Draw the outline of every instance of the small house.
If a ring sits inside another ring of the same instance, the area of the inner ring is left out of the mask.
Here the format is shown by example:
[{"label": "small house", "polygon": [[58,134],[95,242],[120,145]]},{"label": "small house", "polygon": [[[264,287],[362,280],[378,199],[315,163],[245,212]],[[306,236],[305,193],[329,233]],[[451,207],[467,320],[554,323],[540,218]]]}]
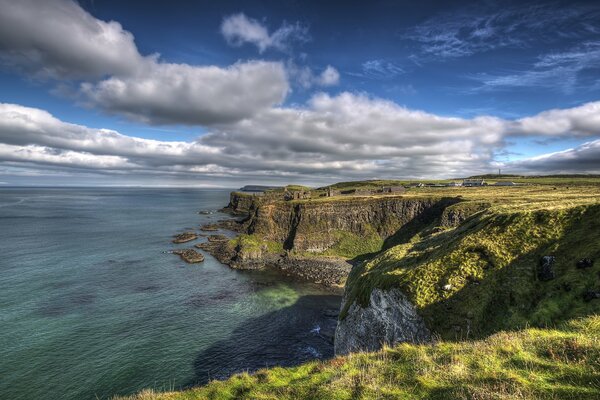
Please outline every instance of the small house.
[{"label": "small house", "polygon": [[462,185],[462,186],[469,187],[477,187],[486,186],[487,184],[484,179],[464,179]]}]

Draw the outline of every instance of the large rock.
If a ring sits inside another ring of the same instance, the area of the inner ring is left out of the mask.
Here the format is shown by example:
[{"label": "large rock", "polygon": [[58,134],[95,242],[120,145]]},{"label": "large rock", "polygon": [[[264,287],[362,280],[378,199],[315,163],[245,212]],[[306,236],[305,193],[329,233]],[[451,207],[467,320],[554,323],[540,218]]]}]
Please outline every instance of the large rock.
[{"label": "large rock", "polygon": [[556,258],[552,256],[545,256],[540,260],[540,264],[538,270],[538,278],[542,281],[547,281],[551,280],[555,278],[555,274],[553,268],[554,263]]},{"label": "large rock", "polygon": [[401,342],[411,342],[416,343],[427,342],[431,340],[431,336],[422,319],[413,305],[400,290],[396,289],[385,291],[378,289],[374,289],[371,294],[368,307],[364,308],[354,303],[350,307],[348,312],[344,319],[340,320],[336,329],[334,346],[336,355],[359,351],[374,351],[379,349],[385,344],[392,346]]},{"label": "large rock", "polygon": [[175,235],[175,236],[172,242],[175,243],[183,243],[195,240],[199,237],[198,236],[195,232],[186,232],[179,234]]},{"label": "large rock", "polygon": [[205,257],[200,253],[192,249],[179,249],[173,251],[173,254],[176,254],[180,256],[182,260],[183,260],[188,263],[199,263],[204,261]]}]

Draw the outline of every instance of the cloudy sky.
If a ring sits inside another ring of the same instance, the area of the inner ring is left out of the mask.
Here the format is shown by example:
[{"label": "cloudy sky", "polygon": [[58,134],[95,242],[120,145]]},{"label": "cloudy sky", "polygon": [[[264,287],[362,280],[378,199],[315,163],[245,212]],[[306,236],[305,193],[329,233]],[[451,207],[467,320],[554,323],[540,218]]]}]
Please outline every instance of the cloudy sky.
[{"label": "cloudy sky", "polygon": [[233,187],[248,183],[264,184],[297,183],[317,185],[341,180],[383,178],[448,178],[495,172],[531,174],[564,173],[600,173],[600,4],[596,2],[476,2],[316,1],[167,1],[163,2],[102,0],[0,0],[0,185],[93,185],[210,186]]}]

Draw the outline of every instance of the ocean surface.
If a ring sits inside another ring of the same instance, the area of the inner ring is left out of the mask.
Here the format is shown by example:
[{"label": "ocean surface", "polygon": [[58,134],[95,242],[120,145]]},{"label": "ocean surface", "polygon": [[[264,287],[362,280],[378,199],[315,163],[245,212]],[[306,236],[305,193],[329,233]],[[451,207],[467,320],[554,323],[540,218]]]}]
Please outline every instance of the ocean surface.
[{"label": "ocean surface", "polygon": [[293,365],[310,359],[331,357],[333,352],[332,338],[341,296],[316,285],[298,282],[269,271],[234,271],[208,255],[202,264],[187,264],[168,251],[178,247],[190,247],[195,242],[179,245],[170,243],[174,234],[225,218],[226,214],[199,215],[200,210],[217,210],[227,203],[229,190],[109,188],[1,188],[0,193],[0,380],[0,399],[107,399],[114,395],[134,393],[144,388],[175,389],[230,375],[234,372],[276,365]]}]

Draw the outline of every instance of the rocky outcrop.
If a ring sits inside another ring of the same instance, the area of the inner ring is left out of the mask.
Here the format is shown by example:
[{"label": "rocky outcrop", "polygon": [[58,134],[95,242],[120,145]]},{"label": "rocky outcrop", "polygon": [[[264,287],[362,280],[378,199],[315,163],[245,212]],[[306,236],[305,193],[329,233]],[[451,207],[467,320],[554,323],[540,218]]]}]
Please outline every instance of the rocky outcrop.
[{"label": "rocky outcrop", "polygon": [[321,253],[335,246],[340,240],[341,233],[355,235],[360,238],[377,235],[383,240],[393,235],[405,225],[416,220],[426,220],[441,214],[446,207],[459,201],[455,198],[444,198],[428,197],[420,199],[398,197],[353,198],[331,201],[297,202],[279,202],[264,204],[254,208],[246,224],[247,233],[256,234],[267,240],[283,243],[286,250],[301,252]]},{"label": "rocky outcrop", "polygon": [[195,240],[199,237],[198,236],[195,232],[186,232],[179,234],[175,235],[174,240],[173,238],[172,242],[177,244],[182,243],[184,243]]},{"label": "rocky outcrop", "polygon": [[245,193],[239,192],[230,192],[230,199],[228,205],[220,210],[235,215],[245,215],[249,213],[260,201],[260,196],[256,194]]},{"label": "rocky outcrop", "polygon": [[192,249],[179,249],[173,251],[173,254],[176,254],[180,256],[182,260],[183,260],[188,263],[199,263],[204,261],[204,256],[196,251]]},{"label": "rocky outcrop", "polygon": [[[368,307],[364,308],[355,303],[351,305],[345,317],[339,321],[336,329],[334,345],[336,356],[358,351],[374,351],[380,349],[384,344],[392,346],[401,342],[427,342],[431,340],[431,336],[421,317],[417,313],[416,309],[399,289],[393,289],[385,291],[378,289],[374,289],[371,294]],[[343,300],[342,307],[343,307],[346,299]]]},{"label": "rocky outcrop", "polygon": [[351,270],[351,264],[344,260],[334,257],[309,257],[305,258],[299,257],[289,257],[285,256],[280,258],[273,266],[285,273],[308,281],[329,286],[336,286],[343,283]]}]

